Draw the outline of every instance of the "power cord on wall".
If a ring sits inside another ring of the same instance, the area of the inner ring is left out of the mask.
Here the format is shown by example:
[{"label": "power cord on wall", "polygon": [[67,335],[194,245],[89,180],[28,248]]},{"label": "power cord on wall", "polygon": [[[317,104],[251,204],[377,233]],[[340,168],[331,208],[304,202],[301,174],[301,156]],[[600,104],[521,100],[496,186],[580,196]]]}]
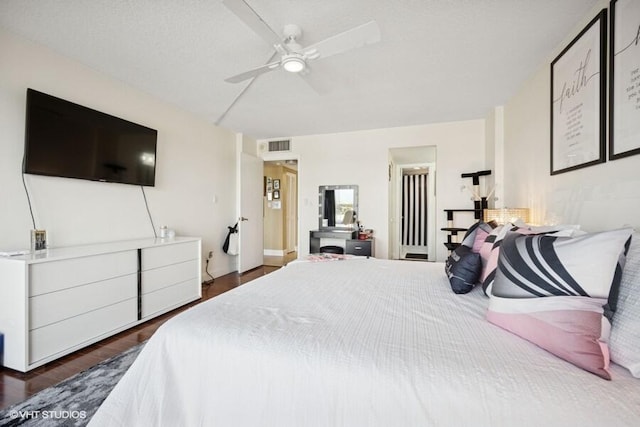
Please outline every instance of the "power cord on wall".
[{"label": "power cord on wall", "polygon": [[149,218],[153,231],[155,239],[156,238],[158,237],[157,234],[156,230],[150,211],[145,191],[144,190],[144,186],[140,185],[142,192],[146,208]]},{"label": "power cord on wall", "polygon": [[206,274],[210,277],[210,280],[207,280],[205,283],[204,281],[204,285],[209,286],[215,281],[214,277],[210,274],[208,270],[209,262],[209,258],[207,258],[205,262],[206,262],[205,270]]},{"label": "power cord on wall", "polygon": [[[37,229],[31,201],[29,192],[26,184],[24,171],[21,176],[23,185],[27,199],[28,203],[29,210],[32,222],[33,229]],[[150,211],[148,203],[144,189],[144,186],[141,186],[141,188],[146,208],[152,228],[154,233],[154,237],[157,238],[157,234]],[[23,160],[22,164],[24,169],[25,164],[26,160],[26,152],[23,156]]]},{"label": "power cord on wall", "polygon": [[[25,176],[24,172],[22,172],[22,180],[28,203],[30,213],[34,230],[37,229],[34,215],[29,193],[26,185]],[[22,170],[24,171],[26,160],[26,151],[23,155]]]}]

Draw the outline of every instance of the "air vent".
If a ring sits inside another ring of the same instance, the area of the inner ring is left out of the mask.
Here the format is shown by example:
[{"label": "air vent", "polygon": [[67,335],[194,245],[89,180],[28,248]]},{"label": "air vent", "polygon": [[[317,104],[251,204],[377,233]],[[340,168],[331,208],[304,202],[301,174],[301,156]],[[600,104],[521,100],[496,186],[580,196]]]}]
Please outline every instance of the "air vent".
[{"label": "air vent", "polygon": [[290,140],[278,140],[274,141],[269,141],[268,146],[268,151],[271,152],[275,152],[290,151]]}]

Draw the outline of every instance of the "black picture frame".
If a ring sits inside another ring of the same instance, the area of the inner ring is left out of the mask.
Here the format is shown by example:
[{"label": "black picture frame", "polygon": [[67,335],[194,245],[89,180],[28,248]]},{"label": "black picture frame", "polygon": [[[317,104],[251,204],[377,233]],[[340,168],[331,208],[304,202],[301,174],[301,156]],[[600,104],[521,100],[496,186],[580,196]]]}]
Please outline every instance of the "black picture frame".
[{"label": "black picture frame", "polygon": [[607,87],[606,72],[607,10],[603,9],[571,42],[551,63],[550,125],[550,174],[555,175],[606,162],[606,91]]},{"label": "black picture frame", "polygon": [[280,199],[280,191],[278,190],[274,190],[273,193],[273,199],[276,200]]},{"label": "black picture frame", "polygon": [[610,11],[609,88],[609,160],[614,160],[634,155],[640,154],[640,3],[636,0],[610,0]]}]

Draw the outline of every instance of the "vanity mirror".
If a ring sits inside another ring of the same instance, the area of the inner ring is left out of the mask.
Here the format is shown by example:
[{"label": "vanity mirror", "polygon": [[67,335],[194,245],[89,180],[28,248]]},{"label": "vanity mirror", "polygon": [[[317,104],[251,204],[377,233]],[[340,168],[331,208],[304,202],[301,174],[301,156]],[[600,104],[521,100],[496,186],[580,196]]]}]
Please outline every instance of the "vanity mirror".
[{"label": "vanity mirror", "polygon": [[319,226],[320,230],[356,230],[356,226],[358,207],[358,185],[327,185],[319,187]]}]

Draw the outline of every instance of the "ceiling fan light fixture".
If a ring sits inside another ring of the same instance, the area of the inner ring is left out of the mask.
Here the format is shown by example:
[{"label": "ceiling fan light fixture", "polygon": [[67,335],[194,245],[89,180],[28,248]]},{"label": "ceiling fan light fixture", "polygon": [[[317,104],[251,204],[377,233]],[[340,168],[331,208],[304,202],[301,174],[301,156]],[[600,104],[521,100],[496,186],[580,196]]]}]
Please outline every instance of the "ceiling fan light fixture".
[{"label": "ceiling fan light fixture", "polygon": [[300,72],[304,70],[306,66],[304,59],[298,55],[294,54],[285,56],[282,60],[282,67],[287,71],[292,73],[296,73]]}]

